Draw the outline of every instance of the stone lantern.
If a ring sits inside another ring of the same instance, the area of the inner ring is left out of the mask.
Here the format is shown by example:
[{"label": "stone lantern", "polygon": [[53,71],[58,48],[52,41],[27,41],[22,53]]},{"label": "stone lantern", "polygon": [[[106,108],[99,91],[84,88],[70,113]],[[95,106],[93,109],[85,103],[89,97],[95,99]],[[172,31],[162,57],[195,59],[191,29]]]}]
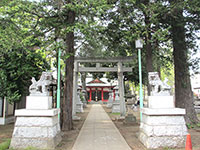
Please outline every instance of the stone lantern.
[{"label": "stone lantern", "polygon": [[86,90],[82,90],[83,102],[83,107],[86,108],[87,106],[87,101],[85,97],[86,95]]},{"label": "stone lantern", "polygon": [[81,90],[82,90],[80,86],[77,88],[77,99],[76,108],[76,112],[84,112],[83,109],[83,104],[80,97]]},{"label": "stone lantern", "polygon": [[120,104],[119,91],[119,87],[117,86],[114,88],[115,92],[115,99],[113,103],[112,109],[112,113],[120,113]]},{"label": "stone lantern", "polygon": [[113,104],[113,91],[111,90],[109,90],[109,98],[107,104],[107,108],[111,108]]}]

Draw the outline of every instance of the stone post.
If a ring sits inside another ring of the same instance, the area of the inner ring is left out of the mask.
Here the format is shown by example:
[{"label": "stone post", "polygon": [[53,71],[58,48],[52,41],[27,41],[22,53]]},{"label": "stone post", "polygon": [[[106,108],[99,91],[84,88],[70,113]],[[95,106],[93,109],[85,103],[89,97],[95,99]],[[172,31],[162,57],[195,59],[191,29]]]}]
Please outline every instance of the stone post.
[{"label": "stone post", "polygon": [[85,97],[85,96],[87,93],[87,91],[86,90],[82,90],[83,100],[83,107],[86,108],[87,106],[87,101]]},{"label": "stone post", "polygon": [[124,89],[123,76],[122,63],[120,62],[118,62],[118,79],[119,91],[120,105],[120,112],[121,116],[125,116],[126,112],[125,104],[124,93]]},{"label": "stone post", "polygon": [[84,112],[83,109],[83,104],[80,97],[81,89],[82,88],[78,87],[77,92],[76,106],[76,112]]},{"label": "stone post", "polygon": [[113,102],[112,109],[112,113],[120,113],[121,108],[120,110],[120,104],[119,91],[119,87],[117,86],[114,88],[115,92],[115,101]]},{"label": "stone post", "polygon": [[73,83],[73,103],[72,114],[72,118],[76,120],[77,119],[81,119],[76,116],[76,100],[78,99],[77,96],[77,89],[78,75],[78,64],[76,60],[74,63],[74,69],[73,76],[74,74]]},{"label": "stone post", "polygon": [[113,104],[113,91],[111,90],[109,90],[109,98],[107,104],[106,108],[107,106],[107,108],[111,108]]}]

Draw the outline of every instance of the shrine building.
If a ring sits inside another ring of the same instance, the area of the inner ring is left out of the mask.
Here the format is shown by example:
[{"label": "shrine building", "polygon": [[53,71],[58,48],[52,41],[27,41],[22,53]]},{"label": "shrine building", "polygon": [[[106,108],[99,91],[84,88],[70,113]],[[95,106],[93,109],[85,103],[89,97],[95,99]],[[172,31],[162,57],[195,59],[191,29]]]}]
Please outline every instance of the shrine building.
[{"label": "shrine building", "polygon": [[107,102],[109,98],[109,91],[112,90],[113,92],[113,96],[115,92],[115,90],[113,89],[117,84],[117,82],[116,81],[108,82],[109,81],[105,78],[98,79],[86,78],[86,87],[88,98],[88,102],[94,101],[98,101]]}]

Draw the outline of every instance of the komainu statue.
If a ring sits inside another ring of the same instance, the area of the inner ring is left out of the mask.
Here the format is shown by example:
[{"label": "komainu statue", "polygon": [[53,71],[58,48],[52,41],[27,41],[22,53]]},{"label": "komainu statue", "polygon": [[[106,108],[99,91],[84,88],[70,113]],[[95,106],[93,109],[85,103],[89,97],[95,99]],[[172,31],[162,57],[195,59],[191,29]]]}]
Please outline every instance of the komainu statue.
[{"label": "komainu statue", "polygon": [[162,82],[159,77],[158,72],[149,72],[148,74],[148,78],[150,86],[151,91],[150,94],[152,96],[170,96],[171,91],[171,87],[167,84],[168,79],[166,77],[165,80]]},{"label": "komainu statue", "polygon": [[49,96],[50,83],[51,84],[53,83],[53,79],[52,72],[43,72],[39,80],[37,82],[33,76],[32,80],[32,84],[29,88],[30,96]]}]

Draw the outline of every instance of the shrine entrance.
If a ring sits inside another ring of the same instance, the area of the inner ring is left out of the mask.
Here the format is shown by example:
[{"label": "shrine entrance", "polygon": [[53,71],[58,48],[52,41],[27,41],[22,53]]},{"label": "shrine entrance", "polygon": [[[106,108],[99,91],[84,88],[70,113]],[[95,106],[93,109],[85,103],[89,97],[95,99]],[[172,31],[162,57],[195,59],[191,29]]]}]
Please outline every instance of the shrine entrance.
[{"label": "shrine entrance", "polygon": [[[87,80],[91,80],[91,77],[87,77],[89,78],[86,78],[86,88],[88,100],[87,101],[89,102],[94,101],[98,101],[107,102],[109,98],[109,91],[113,90],[113,96],[115,92],[113,88],[117,85],[115,84],[111,84],[110,81],[109,83],[105,77],[104,77],[101,79],[92,79],[92,81],[87,82]],[[103,79],[104,81],[101,80]]]},{"label": "shrine entrance", "polygon": [[[79,57],[75,58],[74,63],[74,72],[73,91],[73,108],[72,113],[75,117],[76,111],[76,103],[77,97],[78,77],[78,72],[88,72],[86,73],[97,72],[101,73],[104,72],[117,72],[118,78],[119,93],[120,105],[120,112],[121,116],[125,116],[126,111],[124,95],[124,90],[123,73],[126,72],[132,72],[132,68],[123,66],[125,64],[123,63],[131,62],[134,58],[133,56],[127,56],[129,57],[124,57],[104,58],[84,58]],[[91,98],[97,100],[97,101],[102,99],[102,94],[101,90],[95,89],[94,88],[93,93],[91,89]],[[94,67],[85,67],[87,63],[92,63],[97,65]],[[104,67],[105,62],[107,64],[113,64],[111,65],[105,65],[109,67]]]}]

